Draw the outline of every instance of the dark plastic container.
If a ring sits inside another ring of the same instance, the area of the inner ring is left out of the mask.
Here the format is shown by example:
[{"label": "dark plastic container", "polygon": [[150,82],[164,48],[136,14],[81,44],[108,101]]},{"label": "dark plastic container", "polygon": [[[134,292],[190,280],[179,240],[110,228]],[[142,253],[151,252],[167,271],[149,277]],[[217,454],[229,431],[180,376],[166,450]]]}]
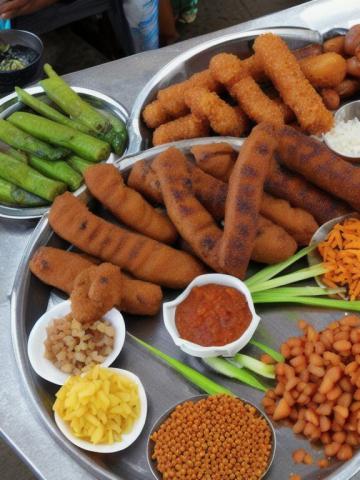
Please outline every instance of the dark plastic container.
[{"label": "dark plastic container", "polygon": [[11,91],[16,85],[23,86],[35,79],[36,74],[40,72],[40,68],[42,60],[43,48],[43,44],[40,38],[36,35],[30,32],[21,30],[4,30],[0,32],[0,42],[12,45],[22,45],[31,48],[36,51],[38,55],[35,60],[23,69],[6,72],[0,72],[0,92],[5,93]]}]

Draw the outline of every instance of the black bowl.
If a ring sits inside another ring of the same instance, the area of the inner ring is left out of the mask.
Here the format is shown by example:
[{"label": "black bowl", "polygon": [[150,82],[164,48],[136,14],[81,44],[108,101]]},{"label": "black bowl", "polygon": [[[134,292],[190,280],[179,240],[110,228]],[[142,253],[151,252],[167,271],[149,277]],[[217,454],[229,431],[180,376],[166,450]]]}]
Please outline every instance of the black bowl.
[{"label": "black bowl", "polygon": [[5,93],[11,91],[16,85],[23,86],[36,78],[34,78],[40,67],[43,51],[43,44],[40,38],[31,32],[20,30],[4,30],[0,32],[0,42],[12,45],[20,45],[29,47],[36,51],[38,54],[35,60],[23,69],[5,72],[0,71],[0,92]]}]

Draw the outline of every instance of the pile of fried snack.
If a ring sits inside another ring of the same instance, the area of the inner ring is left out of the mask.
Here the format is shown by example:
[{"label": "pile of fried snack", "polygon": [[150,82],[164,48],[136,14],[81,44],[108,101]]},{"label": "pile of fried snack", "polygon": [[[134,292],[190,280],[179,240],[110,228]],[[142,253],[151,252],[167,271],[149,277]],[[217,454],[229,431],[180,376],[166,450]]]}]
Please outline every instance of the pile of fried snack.
[{"label": "pile of fried snack", "polygon": [[[88,255],[44,247],[39,249],[30,263],[31,271],[44,282],[70,293],[79,273],[97,263],[108,262],[121,268],[121,293],[117,304],[125,312],[141,315],[152,315],[158,311],[162,300],[161,286],[177,289],[186,287],[194,278],[208,269],[233,275],[241,279],[245,277],[250,260],[266,263],[275,263],[291,257],[300,245],[306,245],[319,225],[333,218],[360,208],[360,170],[334,154],[322,143],[287,125],[276,126],[263,122],[254,128],[237,155],[227,143],[192,147],[193,162],[175,147],[168,148],[151,161],[139,161],[133,167],[125,182],[122,175],[114,165],[100,164],[89,167],[85,172],[85,182],[91,193],[122,225],[112,223],[91,212],[81,200],[69,192],[57,197],[50,211],[49,222],[55,233]],[[101,283],[101,275],[96,284],[106,292],[110,285]]]},{"label": "pile of fried snack", "polygon": [[257,37],[253,46],[255,54],[241,61],[235,54],[221,53],[212,57],[208,69],[194,74],[186,80],[158,91],[157,98],[147,105],[142,112],[144,122],[153,132],[153,146],[174,141],[217,134],[223,136],[245,136],[254,124],[266,122],[276,125],[290,124],[309,134],[319,134],[329,131],[333,125],[333,116],[331,111],[338,108],[341,100],[350,97],[360,90],[360,25],[354,25],[345,36],[338,36],[325,41],[323,45],[313,44],[291,52],[285,42],[277,35],[269,33]]}]

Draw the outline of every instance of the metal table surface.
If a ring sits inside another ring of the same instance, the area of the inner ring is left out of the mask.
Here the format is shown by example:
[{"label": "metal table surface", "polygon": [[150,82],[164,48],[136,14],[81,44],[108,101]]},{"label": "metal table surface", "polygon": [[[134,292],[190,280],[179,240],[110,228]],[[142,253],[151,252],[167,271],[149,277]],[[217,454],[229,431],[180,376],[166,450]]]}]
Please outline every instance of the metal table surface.
[{"label": "metal table surface", "polygon": [[[28,464],[39,478],[55,480],[72,479],[91,479],[95,478],[78,465],[73,459],[64,452],[48,433],[30,407],[20,381],[11,344],[10,327],[10,308],[9,299],[16,271],[25,246],[31,235],[35,224],[30,222],[13,223],[4,220],[0,222],[0,399],[0,431],[4,437]],[[202,36],[158,50],[136,55],[68,75],[67,80],[73,85],[86,87],[98,90],[117,99],[130,111],[135,98],[145,84],[162,66],[185,50],[209,39],[228,33],[272,26],[303,26],[324,31],[334,27],[347,27],[360,22],[360,0],[313,0],[304,4],[273,14],[243,23],[233,27]],[[360,473],[353,477],[360,479]]]}]

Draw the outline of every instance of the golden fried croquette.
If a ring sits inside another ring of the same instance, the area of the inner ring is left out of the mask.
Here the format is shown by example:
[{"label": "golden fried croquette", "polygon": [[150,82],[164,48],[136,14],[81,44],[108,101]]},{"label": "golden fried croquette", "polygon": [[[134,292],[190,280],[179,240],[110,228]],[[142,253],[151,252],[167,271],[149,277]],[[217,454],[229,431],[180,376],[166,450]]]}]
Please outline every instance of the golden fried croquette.
[{"label": "golden fried croquette", "polygon": [[305,58],[299,61],[302,72],[309,81],[315,88],[319,88],[323,87],[328,88],[336,87],[345,79],[347,67],[346,60],[340,55],[334,52],[327,52],[322,54]]},{"label": "golden fried croquette", "polygon": [[78,274],[75,279],[73,289],[70,296],[71,306],[72,313],[75,319],[81,323],[91,323],[102,318],[105,314],[121,301],[122,292],[121,294],[122,278],[120,268],[108,263],[104,263],[89,267]]},{"label": "golden fried croquette", "polygon": [[237,153],[228,143],[220,142],[222,143],[217,143],[205,145],[196,145],[191,148],[191,153],[194,155],[196,163],[203,171],[225,182],[227,182],[229,178],[237,157]]},{"label": "golden fried croquette", "polygon": [[209,133],[209,126],[208,122],[200,119],[192,114],[189,114],[161,125],[153,132],[153,145],[155,146],[179,140],[207,136]]},{"label": "golden fried croquette", "polygon": [[166,123],[172,119],[168,112],[164,108],[159,100],[154,100],[145,107],[142,113],[142,116],[145,123],[149,128],[154,129],[161,125],[161,124]]},{"label": "golden fried croquette", "polygon": [[237,101],[247,115],[253,120],[258,123],[265,122],[276,124],[280,124],[284,123],[284,117],[282,112],[278,105],[265,94],[249,73],[243,62],[236,56],[232,54],[223,53],[214,56],[210,62],[210,70],[215,78],[220,82],[225,85],[231,94]]},{"label": "golden fried croquette", "polygon": [[210,91],[218,91],[220,88],[220,84],[212,77],[210,70],[205,70],[194,74],[188,79],[180,83],[174,84],[164,89],[159,90],[157,97],[163,107],[171,117],[176,118],[186,115],[189,111],[189,109],[185,103],[184,98],[184,94],[187,89],[195,87],[203,87]]},{"label": "golden fried croquette", "polygon": [[251,255],[251,259],[260,263],[273,264],[283,261],[295,254],[297,248],[297,244],[294,238],[286,232],[283,228],[260,215],[258,219],[257,230],[253,249]]},{"label": "golden fried croquette", "polygon": [[119,220],[136,231],[156,240],[166,243],[173,243],[177,237],[177,232],[174,226],[166,215],[160,212],[153,207],[135,190],[126,186],[120,172],[114,165],[101,163],[88,167],[84,175],[85,182],[92,195],[100,201]]},{"label": "golden fried croquette", "polygon": [[208,121],[213,131],[218,134],[224,136],[241,136],[245,130],[246,124],[243,117],[239,115],[237,110],[228,104],[218,96],[215,92],[211,92],[202,87],[194,87],[186,91],[184,95],[185,102],[191,110],[192,114],[206,121]]},{"label": "golden fried croquette", "polygon": [[[74,287],[74,283],[75,279],[79,273],[93,265],[101,263],[101,260],[86,254],[70,252],[56,248],[43,246],[38,249],[30,261],[29,265],[31,272],[43,282],[62,291],[70,294]],[[121,300],[117,307],[124,312],[137,315],[154,315],[159,311],[162,300],[162,292],[159,286],[149,282],[145,282],[128,276],[122,272],[122,281],[121,290],[119,284],[119,293],[121,293]]]},{"label": "golden fried croquette", "polygon": [[276,136],[271,125],[262,123],[253,128],[252,132],[243,144],[229,180],[229,185],[225,208],[224,231],[219,250],[219,263],[223,270],[241,279],[245,277],[256,237],[258,219],[262,198],[264,182],[269,168],[271,159],[277,144]]},{"label": "golden fried croquette", "polygon": [[104,261],[117,265],[137,278],[172,288],[184,288],[194,278],[205,271],[202,264],[187,254],[162,243],[112,224],[90,212],[84,203],[68,191],[57,197],[51,207],[49,215],[49,222],[54,231],[60,236],[85,252],[100,258]]},{"label": "golden fried croquette", "polygon": [[262,215],[268,219],[272,220],[276,224],[280,226],[294,238],[298,245],[303,246],[308,245],[313,235],[319,226],[312,215],[308,212],[300,208],[293,208],[288,201],[278,198],[276,198],[264,192],[263,195],[260,210]]},{"label": "golden fried croquette", "polygon": [[286,44],[279,36],[271,33],[267,33],[257,37],[253,47],[263,66],[265,72],[272,82],[284,101],[291,109],[295,114],[302,128],[308,132],[314,134],[319,134],[330,130],[333,125],[333,116],[325,107],[320,96],[305,77],[295,57]]}]

